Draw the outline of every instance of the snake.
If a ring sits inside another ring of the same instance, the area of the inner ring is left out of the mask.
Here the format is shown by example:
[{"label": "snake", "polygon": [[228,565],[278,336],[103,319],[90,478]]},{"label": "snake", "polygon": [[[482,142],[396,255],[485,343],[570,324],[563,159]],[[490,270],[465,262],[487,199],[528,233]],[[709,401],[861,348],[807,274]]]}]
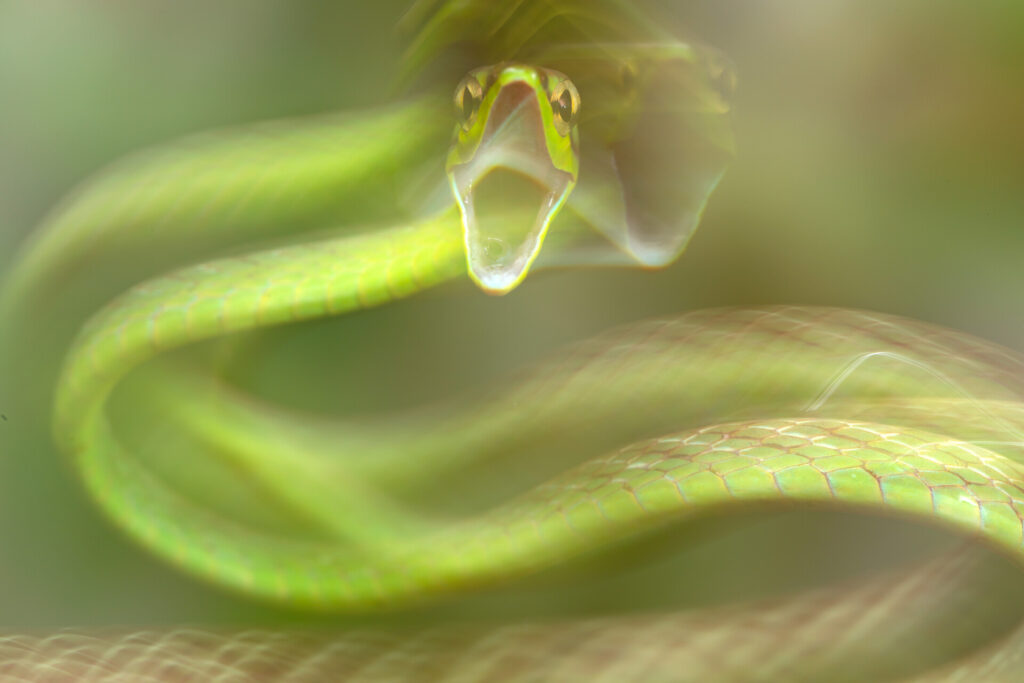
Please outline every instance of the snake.
[{"label": "snake", "polygon": [[[202,134],[131,156],[99,174],[62,205],[26,245],[2,292],[5,320],[66,317],[73,333],[53,382],[53,436],[100,510],[139,544],[191,575],[254,599],[323,614],[441,614],[412,629],[364,625],[311,629],[76,631],[0,636],[0,673],[20,680],[1018,680],[1024,668],[1024,438],[1024,360],[1018,353],[962,333],[881,313],[795,306],[702,311],[612,329],[479,396],[359,419],[304,412],[253,393],[233,380],[233,365],[270,330],[370,309],[466,279],[488,294],[506,295],[547,265],[629,263],[650,268],[669,265],[683,252],[733,149],[723,127],[722,73],[697,50],[644,22],[645,41],[550,45],[537,27],[568,18],[636,36],[635,12],[614,2],[606,13],[568,1],[516,3],[506,15],[478,3],[419,3],[427,25],[410,51],[411,64],[433,54],[454,25],[491,26],[489,48],[517,56],[465,72],[449,105],[432,93],[381,108]],[[687,590],[677,558],[643,570],[646,557],[672,557],[690,530],[776,516],[863,515],[940,535],[923,558],[761,597],[696,608],[674,605]],[[443,605],[494,595],[494,603],[522,600],[533,591],[552,609],[544,618],[446,620]],[[660,144],[675,156],[696,120],[705,124],[698,153],[668,167],[654,153]],[[444,182],[412,193],[423,160]],[[676,139],[650,122],[674,116]],[[333,231],[318,232],[340,209],[347,219]],[[709,84],[692,93],[695,72]],[[106,301],[89,311],[77,299]]]}]

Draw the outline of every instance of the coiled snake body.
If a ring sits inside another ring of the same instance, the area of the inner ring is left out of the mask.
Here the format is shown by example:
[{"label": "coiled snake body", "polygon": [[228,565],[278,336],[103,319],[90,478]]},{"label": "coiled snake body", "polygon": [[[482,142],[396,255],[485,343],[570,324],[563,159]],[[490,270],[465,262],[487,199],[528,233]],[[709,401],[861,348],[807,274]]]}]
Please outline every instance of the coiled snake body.
[{"label": "coiled snake body", "polygon": [[[660,603],[629,614],[501,625],[439,625],[417,631],[72,633],[0,639],[0,672],[29,679],[121,676],[126,680],[390,680],[400,676],[429,680],[829,680],[930,675],[942,680],[1016,680],[1024,667],[1024,632],[998,623],[995,645],[976,644],[987,611],[1020,613],[1018,565],[1024,558],[1024,363],[1014,352],[946,330],[878,314],[798,307],[700,312],[614,331],[577,348],[483,401],[390,420],[342,423],[295,414],[246,395],[222,380],[208,352],[219,338],[235,345],[240,333],[375,307],[470,273],[485,290],[505,291],[519,285],[543,249],[576,263],[596,226],[621,254],[650,266],[670,261],[682,250],[724,165],[712,162],[683,204],[661,203],[629,186],[615,199],[595,199],[632,159],[619,129],[636,124],[599,98],[588,130],[586,91],[562,71],[515,62],[473,71],[455,92],[460,121],[447,166],[457,204],[385,229],[340,233],[239,255],[230,251],[245,240],[317,225],[332,211],[361,203],[383,177],[400,184],[412,161],[435,154],[445,115],[430,97],[362,115],[263,126],[193,139],[130,159],[107,172],[58,213],[27,251],[4,291],[7,316],[23,316],[110,250],[164,249],[168,266],[213,249],[223,255],[137,282],[90,317],[71,345],[56,387],[55,435],[94,498],[113,520],[151,550],[195,574],[259,598],[323,610],[358,612],[401,608],[492,588],[652,539],[671,540],[675,530],[711,514],[785,507],[809,515],[827,507],[922,522],[975,540],[919,564],[789,596],[695,611]],[[473,194],[495,168],[511,168],[540,185],[541,210],[488,216],[478,212]],[[657,62],[694,64],[682,43],[656,50]],[[612,153],[587,157],[587,130]],[[683,233],[667,233],[666,211],[675,210]],[[567,65],[581,56],[563,49]],[[630,54],[651,56],[650,44]]]}]

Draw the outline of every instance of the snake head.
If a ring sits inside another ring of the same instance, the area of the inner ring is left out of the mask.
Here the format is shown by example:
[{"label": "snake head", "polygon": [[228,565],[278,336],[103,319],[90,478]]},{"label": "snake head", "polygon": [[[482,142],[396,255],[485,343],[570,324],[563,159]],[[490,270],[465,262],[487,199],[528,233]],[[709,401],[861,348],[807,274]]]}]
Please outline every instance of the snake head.
[{"label": "snake head", "polygon": [[468,267],[471,277],[485,292],[505,294],[523,281],[541,248],[551,222],[564,204],[577,181],[579,167],[576,122],[580,100],[574,84],[561,72],[518,64],[506,63],[474,70],[461,81],[455,92],[455,106],[459,121],[445,167],[461,214]]},{"label": "snake head", "polygon": [[572,74],[587,96],[587,108],[579,124],[582,136],[581,157],[584,179],[569,201],[569,209],[604,236],[631,263],[650,268],[661,268],[675,261],[684,250],[700,222],[707,202],[735,155],[732,121],[732,101],[737,80],[729,58],[713,48],[672,40],[658,42],[568,45],[559,43],[537,57]]}]

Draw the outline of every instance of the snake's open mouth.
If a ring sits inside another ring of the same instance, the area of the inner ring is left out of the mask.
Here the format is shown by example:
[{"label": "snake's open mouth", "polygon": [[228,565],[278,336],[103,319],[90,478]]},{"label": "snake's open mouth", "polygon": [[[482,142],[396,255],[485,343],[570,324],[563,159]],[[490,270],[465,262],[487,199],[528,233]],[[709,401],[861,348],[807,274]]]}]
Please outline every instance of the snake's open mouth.
[{"label": "snake's open mouth", "polygon": [[[462,215],[470,274],[486,292],[506,293],[522,280],[539,252],[550,221],[564,202],[574,183],[570,174],[555,167],[548,152],[543,123],[536,92],[525,82],[513,82],[504,86],[497,95],[479,145],[472,159],[453,168],[449,177]],[[478,201],[481,189],[486,186],[486,201]]]}]

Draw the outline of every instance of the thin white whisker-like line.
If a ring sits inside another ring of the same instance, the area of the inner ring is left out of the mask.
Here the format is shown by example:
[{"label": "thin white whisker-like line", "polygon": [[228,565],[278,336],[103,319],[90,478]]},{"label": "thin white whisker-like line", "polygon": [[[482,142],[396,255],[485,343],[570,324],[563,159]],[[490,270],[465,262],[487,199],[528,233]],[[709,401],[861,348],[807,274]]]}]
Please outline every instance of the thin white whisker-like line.
[{"label": "thin white whisker-like line", "polygon": [[880,357],[895,360],[919,369],[934,377],[957,393],[961,394],[970,404],[983,414],[1005,429],[1007,433],[1020,437],[1024,442],[1024,433],[986,407],[983,402],[974,396],[956,381],[922,361],[917,360],[898,353],[887,351],[876,351],[862,354],[850,361],[823,390],[818,397],[805,407],[804,412],[813,412],[818,410],[832,397],[842,384],[860,367],[869,360]]},{"label": "thin white whisker-like line", "polygon": [[492,141],[499,140],[501,136],[505,133],[506,128],[511,125],[511,123],[519,114],[522,109],[526,104],[528,99],[524,97],[515,108],[508,113],[499,126],[490,133],[490,137]]}]

